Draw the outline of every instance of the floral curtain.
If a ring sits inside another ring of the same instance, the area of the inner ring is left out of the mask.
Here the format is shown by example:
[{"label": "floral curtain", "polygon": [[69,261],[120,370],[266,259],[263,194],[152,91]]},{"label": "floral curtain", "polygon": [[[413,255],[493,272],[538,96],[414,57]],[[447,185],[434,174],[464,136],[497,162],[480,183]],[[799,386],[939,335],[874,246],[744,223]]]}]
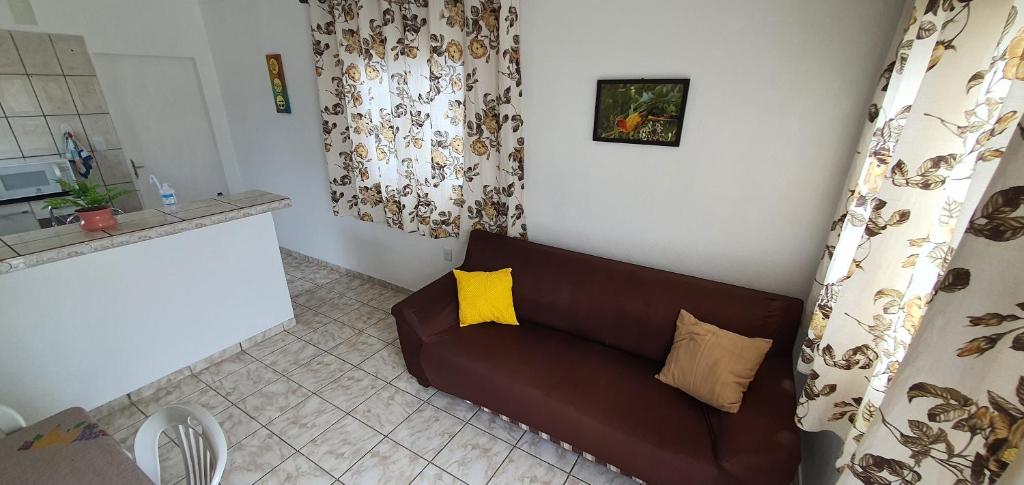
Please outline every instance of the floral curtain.
[{"label": "floral curtain", "polygon": [[1016,135],[974,215],[962,221],[967,230],[946,273],[948,282],[929,304],[928,313],[882,403],[850,460],[848,482],[858,479],[863,483],[954,484],[1024,483],[1024,457],[1020,461],[1015,479],[1005,473],[1024,446],[1024,209],[1024,138]]},{"label": "floral curtain", "polygon": [[[988,0],[982,3],[959,0],[915,0],[894,47],[891,60],[883,71],[847,185],[848,190],[836,215],[810,299],[814,301],[807,337],[801,346],[798,367],[808,378],[799,400],[796,421],[806,431],[832,430],[846,440],[838,463],[846,479],[860,478],[866,483],[891,483],[870,479],[871,472],[902,474],[896,462],[872,462],[859,448],[869,427],[880,426],[879,411],[884,405],[912,415],[924,400],[914,400],[915,411],[905,410],[906,396],[886,397],[896,375],[930,373],[928,369],[903,370],[909,363],[903,361],[912,343],[930,356],[939,351],[914,337],[934,294],[954,291],[966,284],[964,272],[948,266],[966,225],[999,164],[1018,120],[1019,97],[1008,97],[1014,79],[1023,77],[1024,32],[1018,12],[1023,0]],[[929,467],[924,483],[947,483],[946,476]],[[980,377],[966,373],[953,377],[956,384]],[[908,462],[914,474],[921,460],[917,454]]]},{"label": "floral curtain", "polygon": [[518,22],[518,0],[312,0],[310,10],[316,72],[322,109],[324,139],[334,212],[433,238],[456,237],[475,228],[526,238],[523,208],[524,174],[524,148]]}]

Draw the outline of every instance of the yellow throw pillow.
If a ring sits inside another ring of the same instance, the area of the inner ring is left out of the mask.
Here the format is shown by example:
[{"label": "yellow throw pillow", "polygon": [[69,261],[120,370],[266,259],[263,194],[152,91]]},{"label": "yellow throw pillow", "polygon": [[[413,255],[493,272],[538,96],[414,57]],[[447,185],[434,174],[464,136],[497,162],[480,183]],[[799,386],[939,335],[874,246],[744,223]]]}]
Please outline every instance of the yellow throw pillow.
[{"label": "yellow throw pillow", "polygon": [[494,322],[503,324],[518,325],[513,303],[511,267],[491,272],[468,272],[457,270],[452,270],[456,279],[458,292],[460,327],[486,322]]},{"label": "yellow throw pillow", "polygon": [[772,339],[749,338],[700,321],[685,310],[681,310],[677,322],[673,344],[662,371],[655,376],[660,381],[683,391],[697,399],[720,410],[732,413],[738,412],[744,393],[772,344]]}]

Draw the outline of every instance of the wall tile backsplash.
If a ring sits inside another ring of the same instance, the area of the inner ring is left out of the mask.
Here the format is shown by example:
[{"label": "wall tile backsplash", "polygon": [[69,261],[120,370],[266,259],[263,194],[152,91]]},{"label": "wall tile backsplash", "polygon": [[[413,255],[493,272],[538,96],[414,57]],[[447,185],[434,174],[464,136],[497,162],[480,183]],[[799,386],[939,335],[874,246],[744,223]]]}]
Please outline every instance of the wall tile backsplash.
[{"label": "wall tile backsplash", "polygon": [[115,201],[114,206],[128,212],[142,209],[141,202],[133,184],[133,177],[111,117],[83,37],[77,36],[0,30],[0,139],[0,166],[65,158],[64,129],[70,130],[79,144],[94,156],[94,170],[89,180],[94,183],[133,190],[131,194]]},{"label": "wall tile backsplash", "polygon": [[67,78],[74,104],[77,106],[78,112],[83,114],[102,113],[108,113],[106,101],[96,77],[90,76],[75,76]]},{"label": "wall tile backsplash", "polygon": [[[21,117],[8,119],[22,152],[23,156],[27,157],[47,155],[54,155],[58,152],[56,142],[44,117]],[[11,160],[17,162],[19,160]]]},{"label": "wall tile backsplash", "polygon": [[16,73],[40,74],[60,75],[64,74],[61,70],[49,35],[44,33],[18,32],[11,32],[18,53],[23,64]]},{"label": "wall tile backsplash", "polygon": [[64,76],[44,75],[31,75],[29,78],[43,112],[46,115],[58,115],[75,114],[77,112]]}]

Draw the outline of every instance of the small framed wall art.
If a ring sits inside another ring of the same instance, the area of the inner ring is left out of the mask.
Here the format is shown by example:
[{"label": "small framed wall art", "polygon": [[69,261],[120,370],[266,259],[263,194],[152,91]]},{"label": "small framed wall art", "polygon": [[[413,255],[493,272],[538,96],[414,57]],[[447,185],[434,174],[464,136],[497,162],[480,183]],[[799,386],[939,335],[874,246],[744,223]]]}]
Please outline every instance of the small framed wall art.
[{"label": "small framed wall art", "polygon": [[282,59],[280,54],[266,54],[266,62],[272,89],[276,111],[279,113],[291,113],[291,107],[286,84],[283,66]]},{"label": "small framed wall art", "polygon": [[598,80],[593,133],[593,141],[670,146],[679,146],[686,102],[688,97],[690,79],[628,79],[624,80]]}]

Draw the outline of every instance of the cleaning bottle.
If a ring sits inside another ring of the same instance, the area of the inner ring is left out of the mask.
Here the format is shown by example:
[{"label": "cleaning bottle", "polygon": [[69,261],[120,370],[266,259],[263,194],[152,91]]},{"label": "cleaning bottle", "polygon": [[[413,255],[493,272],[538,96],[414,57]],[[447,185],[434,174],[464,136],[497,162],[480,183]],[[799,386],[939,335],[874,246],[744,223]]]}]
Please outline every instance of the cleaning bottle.
[{"label": "cleaning bottle", "polygon": [[160,183],[155,175],[150,175],[150,182],[156,186],[159,191],[160,196],[163,209],[168,210],[176,210],[176,198],[175,191],[166,183]]},{"label": "cleaning bottle", "polygon": [[160,188],[160,194],[162,205],[164,209],[172,210],[176,209],[176,197],[175,192],[167,183],[163,183]]}]

